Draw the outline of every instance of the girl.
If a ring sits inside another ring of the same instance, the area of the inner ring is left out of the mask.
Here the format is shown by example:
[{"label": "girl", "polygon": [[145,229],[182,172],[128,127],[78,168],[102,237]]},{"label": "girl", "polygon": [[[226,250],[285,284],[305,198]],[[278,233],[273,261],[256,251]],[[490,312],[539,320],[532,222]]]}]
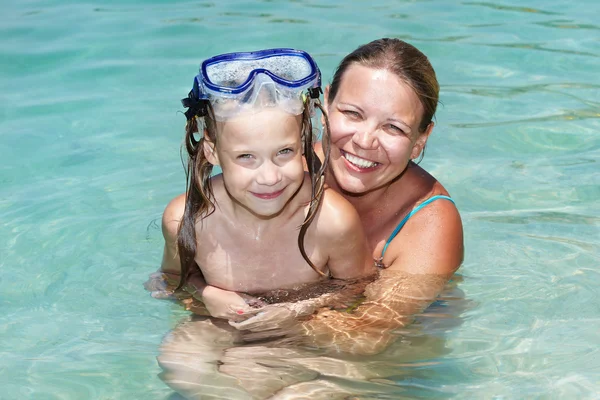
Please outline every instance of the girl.
[{"label": "girl", "polygon": [[[185,288],[196,296],[206,295],[206,290],[243,292],[276,301],[300,298],[298,291],[329,276],[340,279],[359,279],[375,272],[358,215],[350,204],[340,195],[324,187],[324,168],[314,152],[311,114],[314,105],[319,107],[320,73],[312,58],[305,52],[288,49],[274,49],[256,52],[226,54],[204,61],[189,96],[182,102],[188,109],[185,142],[188,157],[186,194],[170,201],[163,216],[165,247],[161,268],[162,272],[181,277],[178,288]],[[163,370],[162,379],[175,390],[189,398],[217,397],[246,398],[248,394],[231,376],[216,371],[224,351],[233,346],[239,334],[224,321],[205,318],[186,322],[163,341],[158,361]],[[222,310],[207,308],[215,317],[242,314],[251,308],[233,293],[237,302]],[[297,315],[310,314],[316,307],[315,301],[306,310],[299,301]],[[320,288],[309,287],[309,296],[323,293]],[[213,166],[220,166],[222,173],[211,178]],[[188,333],[180,335],[176,332],[195,332],[193,339]],[[304,171],[303,154],[308,172]],[[263,295],[271,290],[276,294]]]}]

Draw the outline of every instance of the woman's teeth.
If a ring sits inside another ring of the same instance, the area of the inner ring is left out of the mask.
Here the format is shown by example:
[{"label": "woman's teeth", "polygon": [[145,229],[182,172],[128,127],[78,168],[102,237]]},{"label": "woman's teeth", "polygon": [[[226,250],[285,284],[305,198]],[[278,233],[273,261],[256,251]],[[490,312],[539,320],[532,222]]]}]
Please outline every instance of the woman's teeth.
[{"label": "woman's teeth", "polygon": [[366,160],[344,152],[343,154],[345,159],[347,160],[354,165],[360,168],[369,168],[373,167],[378,164],[377,163]]}]

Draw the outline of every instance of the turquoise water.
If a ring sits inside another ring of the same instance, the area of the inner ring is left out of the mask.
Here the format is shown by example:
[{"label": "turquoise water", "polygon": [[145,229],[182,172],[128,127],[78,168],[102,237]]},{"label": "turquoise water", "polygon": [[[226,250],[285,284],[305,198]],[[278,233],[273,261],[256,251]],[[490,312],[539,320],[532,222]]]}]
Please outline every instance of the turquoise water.
[{"label": "turquoise water", "polygon": [[[283,46],[302,48],[315,56],[327,82],[340,59],[360,44],[382,36],[399,37],[419,47],[430,57],[442,86],[442,102],[423,165],[444,183],[459,205],[465,228],[466,256],[458,286],[465,299],[448,296],[434,306],[424,334],[443,339],[443,351],[433,350],[430,339],[412,342],[413,359],[397,369],[397,395],[379,398],[450,398],[507,399],[597,398],[600,387],[600,267],[600,135],[600,30],[598,1],[529,1],[475,2],[427,1],[221,1],[217,2],[121,1],[88,2],[11,0],[3,2],[0,27],[0,344],[0,399],[168,399],[172,393],[155,375],[160,371],[155,360],[162,337],[188,314],[173,304],[151,298],[141,285],[159,265],[162,249],[159,219],[166,203],[185,188],[179,153],[184,121],[179,100],[186,95],[201,60],[215,53]],[[432,317],[447,310],[446,321]]]}]

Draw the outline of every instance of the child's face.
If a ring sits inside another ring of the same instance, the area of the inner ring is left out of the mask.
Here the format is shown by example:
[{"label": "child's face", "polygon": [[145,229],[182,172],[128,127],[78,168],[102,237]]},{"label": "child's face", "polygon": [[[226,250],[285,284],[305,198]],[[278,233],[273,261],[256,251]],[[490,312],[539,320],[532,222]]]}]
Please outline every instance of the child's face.
[{"label": "child's face", "polygon": [[218,133],[219,137],[216,152],[217,161],[223,172],[223,180],[228,193],[239,203],[254,214],[263,217],[273,216],[279,213],[302,185],[304,178],[301,138],[301,116],[295,116],[276,108],[270,108],[253,114],[244,114],[218,124]]}]

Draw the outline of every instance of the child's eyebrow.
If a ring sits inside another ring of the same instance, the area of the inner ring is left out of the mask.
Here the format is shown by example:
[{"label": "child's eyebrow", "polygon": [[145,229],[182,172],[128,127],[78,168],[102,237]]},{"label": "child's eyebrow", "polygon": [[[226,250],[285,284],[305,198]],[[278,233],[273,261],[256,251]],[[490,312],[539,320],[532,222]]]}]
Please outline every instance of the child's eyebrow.
[{"label": "child's eyebrow", "polygon": [[299,144],[296,142],[291,142],[289,143],[280,145],[279,147],[281,148],[290,147],[297,147]]}]

